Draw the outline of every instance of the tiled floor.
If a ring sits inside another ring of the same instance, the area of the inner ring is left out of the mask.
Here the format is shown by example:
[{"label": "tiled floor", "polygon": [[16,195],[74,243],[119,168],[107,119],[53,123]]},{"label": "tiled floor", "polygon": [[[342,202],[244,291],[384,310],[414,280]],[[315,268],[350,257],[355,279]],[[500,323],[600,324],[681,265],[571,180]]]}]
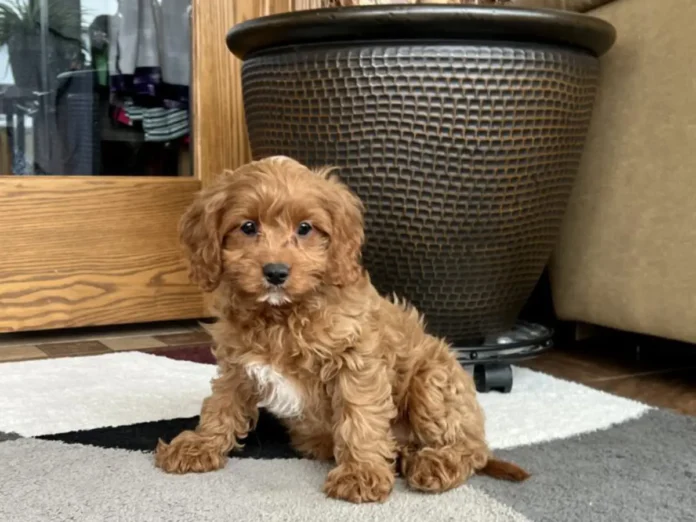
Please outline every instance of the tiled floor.
[{"label": "tiled floor", "polygon": [[[672,409],[687,414],[696,415],[696,346],[686,346],[659,340],[648,340],[625,335],[621,336],[612,335],[565,345],[554,349],[533,360],[522,363],[527,367],[659,407]],[[24,335],[0,336],[0,362],[59,357],[101,354],[126,350],[141,350],[151,352],[169,350],[173,357],[211,363],[210,338],[203,328],[195,323],[153,325],[135,328],[121,327],[120,328]]]},{"label": "tiled floor", "polygon": [[210,344],[210,338],[203,328],[196,323],[179,323],[173,324],[132,327],[103,328],[80,331],[49,332],[24,334],[0,335],[0,362],[60,357],[94,355],[129,350],[165,350],[185,347],[207,349]]}]

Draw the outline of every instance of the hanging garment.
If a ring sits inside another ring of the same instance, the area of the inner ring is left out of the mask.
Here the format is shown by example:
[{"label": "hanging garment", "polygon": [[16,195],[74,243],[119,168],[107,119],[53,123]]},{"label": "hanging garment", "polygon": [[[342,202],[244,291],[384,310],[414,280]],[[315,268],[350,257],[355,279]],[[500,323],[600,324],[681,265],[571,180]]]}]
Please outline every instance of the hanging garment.
[{"label": "hanging garment", "polygon": [[131,122],[141,122],[145,135],[145,141],[171,141],[188,135],[190,131],[189,126],[189,122],[188,111],[183,109],[159,107],[150,108],[142,107],[127,103],[125,106],[125,114]]},{"label": "hanging garment", "polygon": [[190,0],[134,0],[120,3],[118,13],[111,19],[110,32],[109,67],[113,105],[123,107],[128,118],[133,122],[141,122],[147,141],[167,141],[188,135],[190,131],[189,120],[189,95],[191,59],[190,22]]}]

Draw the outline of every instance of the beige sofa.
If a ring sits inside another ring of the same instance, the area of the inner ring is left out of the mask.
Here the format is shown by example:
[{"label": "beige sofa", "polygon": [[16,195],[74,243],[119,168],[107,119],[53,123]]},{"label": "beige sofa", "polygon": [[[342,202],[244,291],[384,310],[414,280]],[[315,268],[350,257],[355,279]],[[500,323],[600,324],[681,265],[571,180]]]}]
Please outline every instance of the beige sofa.
[{"label": "beige sofa", "polygon": [[602,59],[603,77],[581,168],[550,269],[554,305],[559,318],[696,343],[696,1],[615,0],[588,13],[609,21],[617,28],[618,38],[614,48]]}]

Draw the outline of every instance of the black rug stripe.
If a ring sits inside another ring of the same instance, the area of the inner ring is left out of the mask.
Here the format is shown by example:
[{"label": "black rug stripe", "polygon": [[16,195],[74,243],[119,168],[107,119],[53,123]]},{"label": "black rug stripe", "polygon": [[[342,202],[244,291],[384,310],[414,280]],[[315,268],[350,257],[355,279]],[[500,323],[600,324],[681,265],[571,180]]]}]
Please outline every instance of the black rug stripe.
[{"label": "black rug stripe", "polygon": [[[81,444],[107,448],[114,448],[138,451],[154,451],[159,437],[167,443],[184,430],[194,429],[198,422],[198,416],[189,418],[181,418],[128,425],[62,433],[36,437],[37,439],[57,441],[73,444]],[[300,458],[299,454],[291,447],[286,428],[276,419],[262,409],[257,427],[245,440],[243,449],[233,451],[230,455],[235,457],[261,459]]]},{"label": "black rug stripe", "polygon": [[22,437],[18,434],[13,432],[6,433],[0,432],[0,442],[10,441],[15,440],[20,438]]}]

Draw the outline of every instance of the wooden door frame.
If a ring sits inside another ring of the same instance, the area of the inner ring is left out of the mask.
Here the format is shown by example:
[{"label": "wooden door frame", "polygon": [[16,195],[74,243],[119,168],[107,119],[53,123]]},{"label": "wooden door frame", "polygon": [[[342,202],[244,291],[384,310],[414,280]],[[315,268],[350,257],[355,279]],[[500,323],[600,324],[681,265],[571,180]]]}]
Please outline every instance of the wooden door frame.
[{"label": "wooden door frame", "polygon": [[206,315],[203,295],[189,281],[178,243],[177,226],[179,218],[198,190],[226,169],[233,169],[250,160],[250,155],[243,110],[239,62],[226,48],[225,35],[234,24],[254,17],[309,7],[314,0],[192,0],[192,78],[191,101],[194,177],[12,176],[0,176],[0,333],[201,318]]},{"label": "wooden door frame", "polygon": [[185,319],[201,317],[205,314],[201,293],[190,284],[177,242],[177,220],[200,187],[200,181],[194,178],[43,176],[8,176],[0,178],[0,278],[0,332],[9,332]]},{"label": "wooden door frame", "polygon": [[[194,88],[193,103],[195,144],[194,149],[194,164],[196,173],[204,186],[226,169],[233,169],[251,160],[251,155],[246,127],[241,86],[241,62],[226,48],[225,37],[230,28],[237,23],[262,16],[309,8],[320,5],[322,0],[193,0],[194,12],[194,36],[193,51],[195,56],[193,74],[197,80]],[[216,6],[211,9],[200,9],[203,4]]]}]

